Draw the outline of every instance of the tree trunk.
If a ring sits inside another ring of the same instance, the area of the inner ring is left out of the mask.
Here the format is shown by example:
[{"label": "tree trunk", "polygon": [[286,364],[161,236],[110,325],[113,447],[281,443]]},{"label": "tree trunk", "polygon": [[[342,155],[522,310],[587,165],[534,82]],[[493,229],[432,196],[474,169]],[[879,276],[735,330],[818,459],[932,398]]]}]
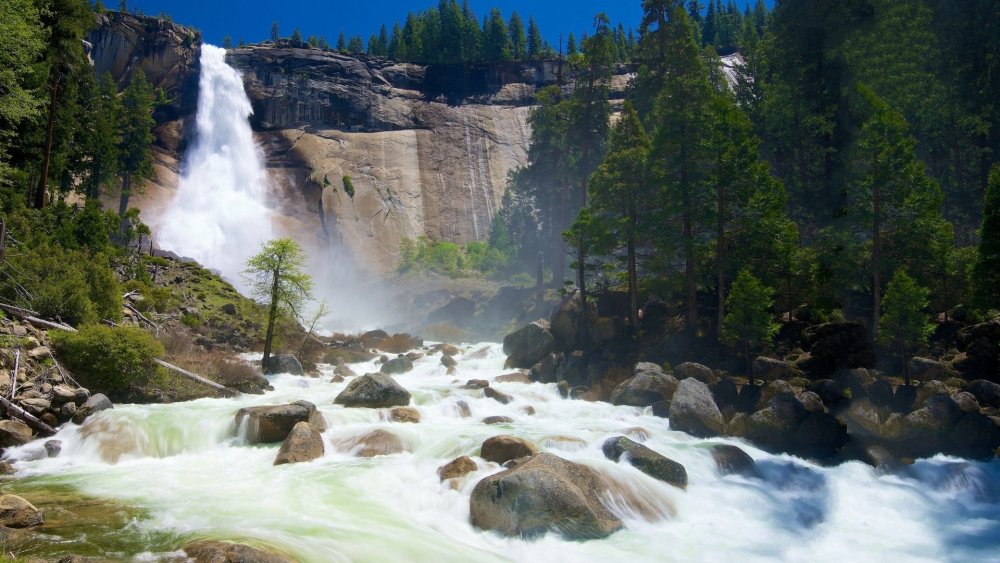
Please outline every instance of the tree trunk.
[{"label": "tree trunk", "polygon": [[267,366],[271,353],[275,323],[277,315],[280,271],[280,262],[279,266],[275,268],[271,294],[271,301],[269,310],[268,321],[264,345],[262,364],[262,368],[266,371]]},{"label": "tree trunk", "polygon": [[725,219],[724,215],[725,203],[725,191],[720,184],[717,188],[717,239],[716,244],[717,294],[718,298],[717,307],[717,319],[716,334],[717,338],[721,340],[724,320],[726,295],[724,263],[725,265]]},{"label": "tree trunk", "polygon": [[537,257],[536,284],[536,300],[535,307],[536,311],[541,310],[544,300],[544,253],[539,250]]},{"label": "tree trunk", "polygon": [[755,384],[755,380],[753,370],[753,359],[751,353],[751,349],[749,344],[744,344],[744,351],[747,363],[748,382],[751,386]]},{"label": "tree trunk", "polygon": [[630,330],[633,334],[637,332],[639,323],[638,318],[638,301],[637,272],[635,242],[635,238],[634,234],[630,234],[628,238],[627,245],[629,306],[629,316]]},{"label": "tree trunk", "polygon": [[872,257],[873,277],[873,309],[871,333],[873,342],[877,334],[878,326],[880,318],[880,295],[881,291],[880,260],[880,228],[881,196],[880,189],[877,178],[877,154],[873,154],[873,205],[874,211]]},{"label": "tree trunk", "polygon": [[50,88],[50,98],[45,149],[43,155],[41,174],[35,199],[34,206],[37,210],[44,208],[46,201],[47,182],[49,171],[54,134],[55,117],[59,86],[59,78],[57,69],[52,68],[52,80]]},{"label": "tree trunk", "polygon": [[126,214],[128,209],[131,192],[131,175],[127,173],[122,175],[122,183],[119,204],[120,227],[119,234],[123,245],[126,241],[126,235],[128,228],[128,222],[126,218]]}]

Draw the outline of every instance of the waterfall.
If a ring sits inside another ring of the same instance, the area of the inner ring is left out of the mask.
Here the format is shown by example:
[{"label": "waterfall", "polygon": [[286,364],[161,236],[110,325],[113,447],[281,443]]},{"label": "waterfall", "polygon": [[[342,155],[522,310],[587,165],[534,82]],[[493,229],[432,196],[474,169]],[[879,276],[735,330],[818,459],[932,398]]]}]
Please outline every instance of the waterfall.
[{"label": "waterfall", "polygon": [[255,252],[261,242],[271,237],[272,228],[270,214],[265,204],[268,184],[261,151],[254,140],[248,118],[252,113],[251,103],[245,92],[240,74],[225,62],[225,49],[203,44],[200,61],[201,69],[197,117],[197,138],[185,157],[181,180],[176,195],[163,215],[162,224],[157,236],[161,248],[195,259],[205,266],[217,270],[240,287],[239,273],[243,270],[247,258]]}]

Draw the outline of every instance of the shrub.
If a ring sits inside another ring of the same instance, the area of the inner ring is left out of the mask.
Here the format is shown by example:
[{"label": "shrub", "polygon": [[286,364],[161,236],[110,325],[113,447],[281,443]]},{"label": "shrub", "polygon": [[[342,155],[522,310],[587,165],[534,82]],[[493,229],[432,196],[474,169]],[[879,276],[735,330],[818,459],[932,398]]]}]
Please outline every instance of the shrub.
[{"label": "shrub", "polygon": [[342,179],[343,183],[343,187],[346,194],[347,194],[352,200],[355,194],[355,189],[351,177],[345,174]]},{"label": "shrub", "polygon": [[162,376],[164,370],[153,361],[163,356],[164,348],[152,335],[141,329],[130,327],[109,327],[101,325],[88,325],[75,332],[52,331],[52,339],[61,361],[89,388],[105,393],[113,397],[126,396],[130,390],[142,387]]}]

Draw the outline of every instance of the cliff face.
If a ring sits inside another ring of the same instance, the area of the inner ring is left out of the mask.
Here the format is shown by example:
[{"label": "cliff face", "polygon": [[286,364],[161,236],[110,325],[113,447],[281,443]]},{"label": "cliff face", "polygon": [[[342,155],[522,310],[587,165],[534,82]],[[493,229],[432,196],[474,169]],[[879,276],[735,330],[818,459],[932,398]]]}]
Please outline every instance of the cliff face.
[{"label": "cliff face", "polygon": [[[527,121],[538,88],[556,82],[559,69],[556,63],[462,66],[426,66],[393,63],[384,59],[351,56],[281,43],[230,50],[226,60],[243,74],[245,87],[254,107],[252,122],[267,162],[272,186],[271,205],[278,230],[317,250],[336,246],[340,256],[350,258],[372,273],[386,273],[397,265],[400,240],[422,236],[461,243],[485,239],[505,188],[508,172],[525,163],[530,131]],[[95,71],[110,72],[123,86],[137,69],[142,69],[155,86],[163,88],[172,102],[158,113],[156,180],[147,183],[145,195],[132,198],[155,231],[163,208],[169,204],[178,183],[180,163],[197,104],[198,61],[201,39],[199,33],[163,20],[111,12],[99,17],[99,27],[90,34]],[[350,177],[355,191],[352,198],[344,190],[343,177]],[[627,80],[623,75],[615,83],[620,94]]]}]

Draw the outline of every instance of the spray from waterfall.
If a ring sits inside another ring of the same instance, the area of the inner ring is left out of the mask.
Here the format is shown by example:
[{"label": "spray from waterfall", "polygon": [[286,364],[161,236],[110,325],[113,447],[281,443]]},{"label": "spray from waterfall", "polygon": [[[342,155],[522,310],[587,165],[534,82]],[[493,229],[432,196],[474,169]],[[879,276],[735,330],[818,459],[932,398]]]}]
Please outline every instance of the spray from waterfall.
[{"label": "spray from waterfall", "polygon": [[164,214],[157,237],[161,248],[195,259],[205,266],[219,271],[238,287],[242,285],[239,275],[248,257],[256,252],[261,242],[272,237],[271,216],[265,203],[268,184],[261,151],[254,140],[248,118],[252,113],[251,103],[245,92],[241,75],[225,62],[225,49],[203,44],[200,61],[201,67],[197,116],[197,136],[194,144],[187,154],[184,171],[175,197]]}]

